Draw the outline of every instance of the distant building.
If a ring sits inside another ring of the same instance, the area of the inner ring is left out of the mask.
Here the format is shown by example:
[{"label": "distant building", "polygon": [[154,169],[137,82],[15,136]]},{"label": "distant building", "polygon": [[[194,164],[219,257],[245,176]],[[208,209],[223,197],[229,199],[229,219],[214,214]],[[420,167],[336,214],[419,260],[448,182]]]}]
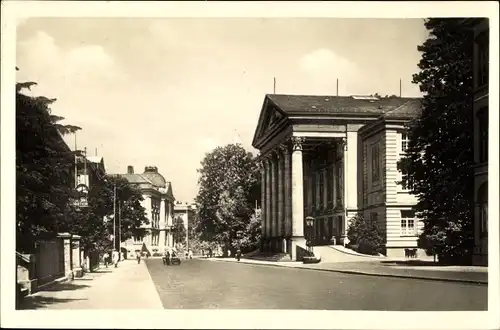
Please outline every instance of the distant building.
[{"label": "distant building", "polygon": [[280,95],[272,94],[265,97],[252,145],[260,151],[262,186],[261,190],[263,250],[288,253],[295,261],[300,248],[306,249],[304,233],[306,216],[315,217],[314,231],[316,239],[324,245],[345,243],[349,220],[360,211],[366,221],[376,221],[385,232],[387,240],[386,247],[388,256],[404,256],[405,248],[416,248],[419,225],[411,209],[417,200],[409,194],[407,187],[397,183],[402,179],[397,164],[407,145],[407,137],[404,124],[418,114],[420,107],[420,98],[411,98],[364,96],[328,96]]},{"label": "distant building", "polygon": [[163,254],[168,248],[172,248],[174,245],[172,233],[174,203],[175,199],[172,191],[172,187],[171,183],[166,181],[164,177],[158,172],[157,166],[146,166],[143,174],[138,174],[134,173],[133,166],[128,166],[127,173],[119,175],[124,178],[130,183],[138,187],[141,191],[144,199],[142,205],[146,210],[146,215],[150,223],[144,226],[147,235],[139,237],[134,237],[122,243],[122,252],[126,253],[127,258],[134,258],[141,250],[144,245],[150,254]]},{"label": "distant building", "polygon": [[[75,186],[77,191],[80,192],[80,197],[74,202],[79,206],[83,208],[88,205],[88,192],[95,187],[103,185],[105,180],[106,172],[103,157],[78,155],[80,156],[75,156],[75,163],[76,174],[74,178]],[[73,170],[73,176],[75,173]]]},{"label": "distant building", "polygon": [[182,219],[184,226],[185,227],[187,231],[192,229],[197,210],[196,205],[195,203],[190,203],[177,201],[174,205],[174,221],[179,218]]}]

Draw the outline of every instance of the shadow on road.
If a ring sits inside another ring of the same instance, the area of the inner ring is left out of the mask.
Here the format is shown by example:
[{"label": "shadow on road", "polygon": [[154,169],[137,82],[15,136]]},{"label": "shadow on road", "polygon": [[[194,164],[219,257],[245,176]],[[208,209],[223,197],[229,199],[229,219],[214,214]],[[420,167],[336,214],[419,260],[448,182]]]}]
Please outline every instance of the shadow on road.
[{"label": "shadow on road", "polygon": [[28,310],[39,309],[43,308],[48,305],[56,304],[61,303],[66,303],[71,301],[80,300],[87,300],[85,299],[65,299],[49,297],[39,296],[28,296],[30,297],[25,297],[21,304],[21,306],[16,309],[21,310]]}]

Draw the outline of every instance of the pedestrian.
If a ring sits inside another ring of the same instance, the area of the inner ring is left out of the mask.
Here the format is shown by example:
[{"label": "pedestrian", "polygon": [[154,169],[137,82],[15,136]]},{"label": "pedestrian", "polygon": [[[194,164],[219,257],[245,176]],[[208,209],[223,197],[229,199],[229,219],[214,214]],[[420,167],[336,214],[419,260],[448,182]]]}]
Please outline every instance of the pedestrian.
[{"label": "pedestrian", "polygon": [[231,255],[231,251],[229,248],[227,251],[228,257],[232,256]]},{"label": "pedestrian", "polygon": [[193,257],[193,253],[191,249],[188,250],[188,255],[189,259],[192,259]]},{"label": "pedestrian", "polygon": [[140,264],[141,259],[141,255],[138,253],[136,257],[137,259],[138,264]]},{"label": "pedestrian", "polygon": [[238,261],[240,261],[241,255],[241,251],[239,247],[238,250],[236,252],[236,256]]},{"label": "pedestrian", "polygon": [[103,256],[103,260],[106,268],[108,268],[109,259],[109,255],[106,251]]},{"label": "pedestrian", "polygon": [[119,255],[117,250],[113,250],[113,259],[114,267],[117,268],[119,257]]},{"label": "pedestrian", "polygon": [[166,265],[170,265],[170,259],[171,255],[169,250],[167,250],[165,256],[165,263]]}]

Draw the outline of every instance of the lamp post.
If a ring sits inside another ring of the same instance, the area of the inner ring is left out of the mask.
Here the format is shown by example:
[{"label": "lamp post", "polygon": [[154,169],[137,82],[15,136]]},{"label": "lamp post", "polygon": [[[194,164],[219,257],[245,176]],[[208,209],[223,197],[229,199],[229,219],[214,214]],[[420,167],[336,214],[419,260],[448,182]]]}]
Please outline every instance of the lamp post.
[{"label": "lamp post", "polygon": [[313,232],[314,222],[314,218],[310,216],[309,216],[305,218],[306,232],[306,245],[308,246],[308,250],[309,252],[313,252],[312,249]]}]

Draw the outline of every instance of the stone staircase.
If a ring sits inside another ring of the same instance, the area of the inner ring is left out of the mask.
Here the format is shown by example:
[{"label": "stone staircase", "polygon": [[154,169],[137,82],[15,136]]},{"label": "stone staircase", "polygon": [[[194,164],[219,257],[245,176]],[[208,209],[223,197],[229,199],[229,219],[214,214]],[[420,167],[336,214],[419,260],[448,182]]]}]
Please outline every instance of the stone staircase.
[{"label": "stone staircase", "polygon": [[256,252],[258,253],[253,253],[250,255],[248,254],[244,255],[244,258],[249,259],[264,261],[275,262],[287,262],[291,261],[291,259],[289,255],[285,253],[260,252]]}]

